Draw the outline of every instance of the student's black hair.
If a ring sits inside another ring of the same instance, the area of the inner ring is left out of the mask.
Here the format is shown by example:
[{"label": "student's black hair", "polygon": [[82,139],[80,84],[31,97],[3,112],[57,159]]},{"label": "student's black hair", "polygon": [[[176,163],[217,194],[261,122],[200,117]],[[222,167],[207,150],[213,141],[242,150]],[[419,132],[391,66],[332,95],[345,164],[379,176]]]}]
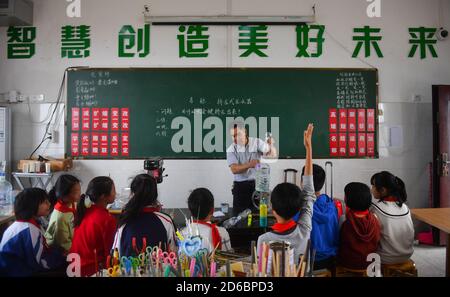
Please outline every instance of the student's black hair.
[{"label": "student's black hair", "polygon": [[[313,178],[314,188],[315,192],[319,192],[321,191],[323,187],[325,182],[326,176],[325,170],[320,166],[316,164],[313,164]],[[304,175],[305,169],[305,165],[302,169],[302,174],[301,172],[302,180]]]},{"label": "student's black hair", "polygon": [[129,201],[126,205],[119,219],[119,227],[129,222],[138,216],[141,211],[147,206],[156,205],[158,196],[157,185],[156,179],[151,176],[147,174],[138,174],[133,180],[130,187],[131,193],[131,197]]},{"label": "student's black hair", "polygon": [[346,185],[344,189],[346,206],[353,210],[358,211],[364,211],[369,209],[371,205],[372,197],[370,189],[366,184],[358,182],[353,182]]},{"label": "student's black hair", "polygon": [[39,205],[49,199],[48,195],[45,190],[38,188],[28,188],[23,190],[16,196],[14,204],[14,212],[16,220],[28,220],[32,218],[37,215],[39,209]]},{"label": "student's black hair", "polygon": [[209,214],[214,207],[214,198],[212,193],[208,189],[204,188],[197,188],[191,192],[188,198],[188,207],[194,219],[201,220],[205,219]]},{"label": "student's black hair", "polygon": [[371,183],[380,193],[384,187],[387,191],[387,195],[385,197],[381,197],[379,201],[384,201],[385,198],[392,196],[397,199],[397,204],[400,208],[407,200],[407,195],[404,182],[399,178],[391,173],[387,171],[383,171],[373,175],[371,178]]},{"label": "student's black hair", "polygon": [[87,195],[91,201],[95,203],[104,195],[109,196],[113,188],[114,184],[113,180],[109,177],[105,176],[99,176],[92,179],[89,183],[85,193],[81,195],[80,201],[77,206],[77,215],[75,216],[74,225],[79,226],[84,218],[86,210],[85,202]]},{"label": "student's black hair", "polygon": [[72,175],[68,174],[64,174],[60,176],[59,177],[56,182],[54,187],[50,190],[49,195],[49,199],[52,207],[56,204],[57,200],[62,198],[70,194],[72,190],[72,189],[75,185],[80,183],[80,180],[76,177]]},{"label": "student's black hair", "polygon": [[279,183],[273,190],[271,194],[271,199],[272,209],[276,211],[276,213],[284,219],[288,220],[292,218],[299,210],[301,206],[301,199],[302,193],[300,188],[294,184],[290,183]]}]

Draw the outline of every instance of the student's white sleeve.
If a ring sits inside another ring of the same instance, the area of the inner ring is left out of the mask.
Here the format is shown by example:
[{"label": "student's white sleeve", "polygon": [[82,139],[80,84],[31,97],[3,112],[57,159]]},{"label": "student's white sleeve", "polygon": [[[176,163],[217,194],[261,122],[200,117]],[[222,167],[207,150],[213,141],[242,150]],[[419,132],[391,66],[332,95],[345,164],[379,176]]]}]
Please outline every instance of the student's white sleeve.
[{"label": "student's white sleeve", "polygon": [[310,232],[312,229],[312,221],[313,209],[314,203],[316,199],[313,181],[313,175],[309,176],[303,176],[303,205],[300,211],[299,224],[299,228]]},{"label": "student's white sleeve", "polygon": [[219,232],[221,237],[222,245],[222,251],[224,251],[233,252],[233,248],[232,248],[230,239],[229,234],[226,230],[225,228],[219,228]]}]

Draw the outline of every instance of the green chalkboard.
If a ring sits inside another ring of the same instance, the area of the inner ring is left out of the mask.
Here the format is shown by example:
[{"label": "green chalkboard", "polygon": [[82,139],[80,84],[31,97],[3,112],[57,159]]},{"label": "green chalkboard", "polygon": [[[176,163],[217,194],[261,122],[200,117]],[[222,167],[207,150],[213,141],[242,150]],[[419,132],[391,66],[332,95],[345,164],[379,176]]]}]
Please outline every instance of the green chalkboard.
[{"label": "green chalkboard", "polygon": [[138,159],[159,156],[165,158],[193,158],[206,159],[225,158],[228,136],[227,119],[241,117],[250,124],[254,118],[257,127],[255,136],[265,139],[264,131],[270,131],[275,138],[279,151],[280,158],[304,158],[305,154],[301,135],[308,122],[316,124],[313,140],[315,158],[378,158],[378,123],[377,119],[378,75],[376,69],[265,68],[164,68],[123,68],[105,69],[81,68],[69,70],[67,79],[66,132],[66,155],[73,158],[96,159]]}]

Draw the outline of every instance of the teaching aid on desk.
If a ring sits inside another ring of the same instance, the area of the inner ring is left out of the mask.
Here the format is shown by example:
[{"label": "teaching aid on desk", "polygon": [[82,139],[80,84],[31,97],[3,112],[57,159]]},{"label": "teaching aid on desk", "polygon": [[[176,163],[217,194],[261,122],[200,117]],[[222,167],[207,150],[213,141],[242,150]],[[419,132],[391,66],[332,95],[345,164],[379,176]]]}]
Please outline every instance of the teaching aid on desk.
[{"label": "teaching aid on desk", "polygon": [[98,274],[98,272],[99,270],[97,256],[97,252],[95,248],[94,251],[94,257],[95,265],[96,277],[100,276]]},{"label": "teaching aid on desk", "polygon": [[266,274],[270,276],[271,275],[271,271],[273,263],[273,250],[269,248],[268,257],[267,269]]},{"label": "teaching aid on desk", "polygon": [[194,277],[194,272],[196,261],[194,257],[191,259],[190,266],[190,270],[189,268],[190,276],[193,277]]},{"label": "teaching aid on desk", "polygon": [[255,263],[256,261],[255,257],[256,255],[255,248],[256,250],[256,243],[255,241],[251,241],[251,263]]},{"label": "teaching aid on desk", "polygon": [[[262,276],[262,254],[263,256],[262,252],[262,248],[260,247],[258,255],[258,275],[261,276]],[[256,250],[256,248],[254,249]],[[254,252],[256,253],[256,251]]]},{"label": "teaching aid on desk", "polygon": [[212,261],[211,260],[210,275],[212,277],[216,277],[216,264],[217,266],[216,262]]},{"label": "teaching aid on desk", "polygon": [[262,249],[263,249],[262,256],[263,254],[262,269],[263,275],[266,276],[267,272],[266,273],[267,265],[267,245],[264,243],[263,242]]}]

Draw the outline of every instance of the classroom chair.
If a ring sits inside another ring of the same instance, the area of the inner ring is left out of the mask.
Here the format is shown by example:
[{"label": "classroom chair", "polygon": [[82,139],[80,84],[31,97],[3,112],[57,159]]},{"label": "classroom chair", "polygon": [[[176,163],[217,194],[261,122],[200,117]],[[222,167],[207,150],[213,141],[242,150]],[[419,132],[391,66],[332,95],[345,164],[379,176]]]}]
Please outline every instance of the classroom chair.
[{"label": "classroom chair", "polygon": [[357,270],[359,269],[352,269],[341,266],[337,266],[336,269],[336,277],[367,277],[367,270],[365,269]]},{"label": "classroom chair", "polygon": [[413,260],[409,259],[409,260],[403,263],[395,264],[383,264],[381,265],[382,273],[384,277],[416,277],[418,276],[418,272],[416,268],[415,264]]}]

